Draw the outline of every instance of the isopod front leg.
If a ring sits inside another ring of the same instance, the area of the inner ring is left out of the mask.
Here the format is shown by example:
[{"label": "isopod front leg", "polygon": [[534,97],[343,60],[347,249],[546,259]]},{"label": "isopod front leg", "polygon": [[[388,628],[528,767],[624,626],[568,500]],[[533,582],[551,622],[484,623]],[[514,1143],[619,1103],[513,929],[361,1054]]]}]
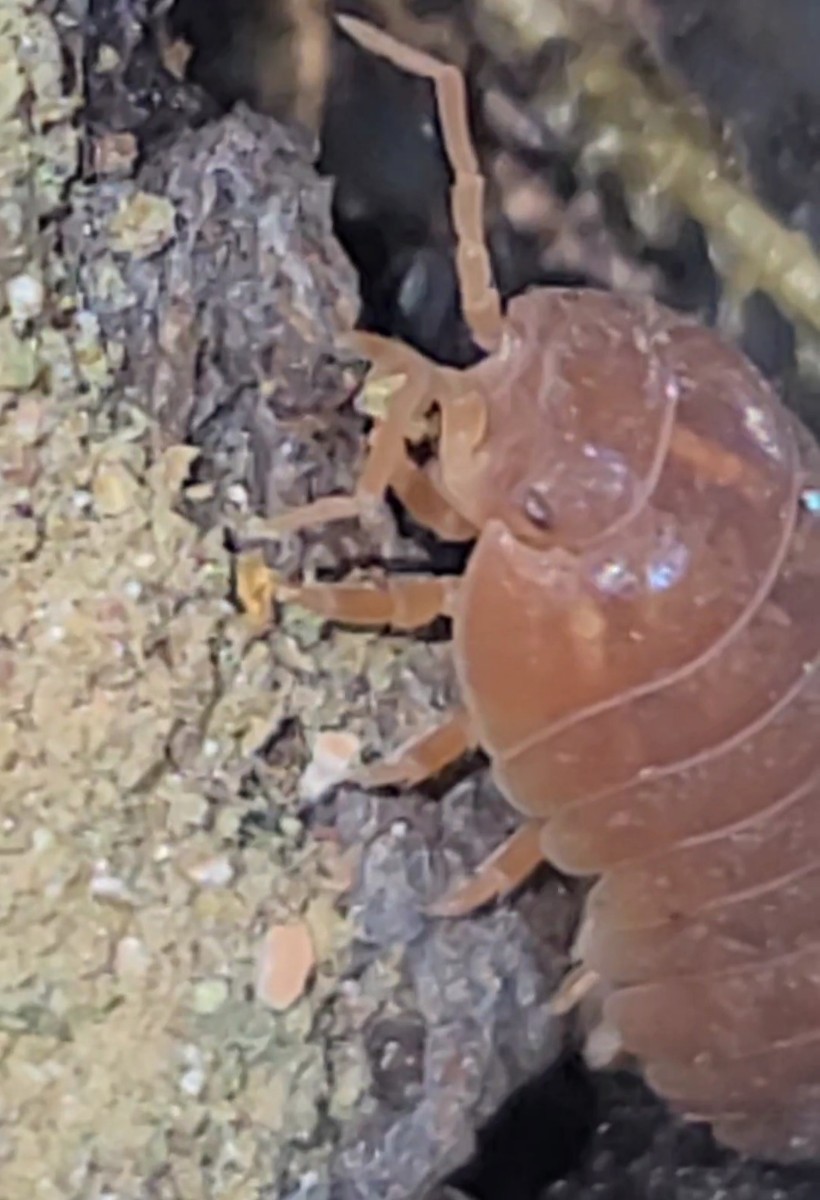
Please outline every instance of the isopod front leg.
[{"label": "isopod front leg", "polygon": [[418,467],[408,455],[407,442],[419,439],[419,426],[424,430],[428,412],[434,400],[442,401],[449,394],[448,371],[438,368],[408,346],[372,334],[357,332],[342,339],[373,364],[369,376],[369,383],[398,380],[398,384],[391,392],[384,417],[376,420],[369,439],[369,449],[353,494],[330,495],[303,506],[291,509],[258,525],[256,532],[276,536],[337,520],[364,517],[379,507],[388,489],[392,488],[412,516],[420,523],[445,540],[470,541],[478,534],[475,527],[457,511],[429,469]]},{"label": "isopod front leg", "polygon": [[367,627],[389,626],[394,629],[406,631],[422,628],[438,617],[451,615],[453,605],[460,578],[447,576],[431,577],[408,576],[404,577],[388,577],[384,582],[287,584],[279,581],[276,588],[277,599],[286,603],[296,603],[316,614],[341,623]]},{"label": "isopod front leg", "polygon": [[391,488],[406,510],[418,524],[429,530],[442,540],[456,542],[470,542],[478,536],[477,528],[458,512],[449,502],[431,471],[431,466],[420,467],[406,454],[402,463],[398,464],[391,480]]},{"label": "isopod front leg", "polygon": [[429,915],[450,918],[464,916],[494,900],[502,898],[529,879],[545,861],[541,841],[543,822],[531,820],[520,827],[478,867],[470,877],[452,887],[442,898],[427,907]]},{"label": "isopod front leg", "polygon": [[395,751],[383,759],[355,771],[348,777],[349,781],[365,788],[374,788],[392,786],[414,786],[436,775],[476,746],[477,740],[468,713],[462,707],[453,710],[435,726],[409,739]]},{"label": "isopod front leg", "polygon": [[400,383],[390,400],[385,417],[374,424],[366,459],[353,493],[325,496],[305,505],[293,508],[258,525],[258,533],[276,536],[337,520],[364,517],[378,509],[394,476],[401,473],[406,459],[406,440],[417,422],[430,406],[432,394],[433,366],[421,356],[404,347],[374,335],[356,333],[348,336],[347,342],[375,364],[369,378],[376,379],[394,374],[400,375]]}]

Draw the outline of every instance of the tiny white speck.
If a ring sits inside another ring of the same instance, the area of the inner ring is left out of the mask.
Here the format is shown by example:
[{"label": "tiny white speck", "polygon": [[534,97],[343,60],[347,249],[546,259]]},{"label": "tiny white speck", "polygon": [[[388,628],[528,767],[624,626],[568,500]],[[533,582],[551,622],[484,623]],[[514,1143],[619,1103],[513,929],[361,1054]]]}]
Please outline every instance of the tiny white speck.
[{"label": "tiny white speck", "polygon": [[248,494],[246,488],[241,484],[237,483],[231,485],[227,488],[226,493],[228,500],[237,507],[244,510],[248,504]]},{"label": "tiny white speck", "polygon": [[681,390],[679,381],[677,377],[673,376],[667,379],[664,388],[664,392],[667,400],[671,402],[677,401],[680,398]]},{"label": "tiny white speck", "polygon": [[201,1095],[205,1085],[205,1074],[201,1067],[193,1067],[188,1070],[181,1076],[180,1085],[181,1090],[187,1095],[195,1098]]}]

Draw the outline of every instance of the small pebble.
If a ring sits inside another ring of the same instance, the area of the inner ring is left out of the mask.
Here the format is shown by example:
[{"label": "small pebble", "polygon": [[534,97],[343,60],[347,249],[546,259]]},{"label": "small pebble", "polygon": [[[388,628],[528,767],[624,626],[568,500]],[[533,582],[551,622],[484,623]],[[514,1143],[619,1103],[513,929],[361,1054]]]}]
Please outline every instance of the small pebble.
[{"label": "small pebble", "polygon": [[129,510],[135,502],[139,489],[138,482],[123,464],[119,463],[102,464],[95,474],[93,482],[93,497],[96,510],[99,515],[111,517],[121,515]]},{"label": "small pebble", "polygon": [[128,132],[103,134],[92,146],[92,158],[94,170],[99,174],[105,176],[125,176],[132,168],[138,153],[138,144],[133,134]]},{"label": "small pebble", "polygon": [[114,46],[104,43],[99,47],[96,64],[96,69],[103,73],[108,73],[114,71],[119,65],[121,60],[120,56]]},{"label": "small pebble", "polygon": [[89,890],[93,899],[115,905],[130,906],[135,905],[136,899],[132,891],[123,880],[109,873],[105,863],[95,864],[94,873],[91,880]]},{"label": "small pebble", "polygon": [[293,1005],[305,992],[316,962],[315,950],[309,928],[303,921],[272,926],[265,937],[258,957],[256,992],[259,998],[275,1011],[284,1011]]},{"label": "small pebble", "polygon": [[110,222],[109,233],[111,248],[115,253],[125,253],[137,258],[147,258],[164,248],[174,238],[176,213],[173,203],[165,196],[139,191],[123,201]]},{"label": "small pebble", "polygon": [[193,1005],[194,1011],[201,1015],[209,1015],[218,1011],[225,1003],[229,996],[229,988],[227,983],[224,979],[215,978],[199,981],[194,987]]},{"label": "small pebble", "polygon": [[142,982],[146,976],[151,962],[150,955],[144,944],[139,938],[132,936],[125,936],[117,943],[114,959],[114,967],[117,978],[125,984],[132,984]]},{"label": "small pebble", "polygon": [[43,405],[37,400],[32,397],[23,397],[17,406],[14,416],[14,432],[17,438],[28,444],[33,445],[42,434],[44,415]]},{"label": "small pebble", "polygon": [[191,880],[202,887],[220,888],[226,886],[233,880],[234,874],[233,866],[227,856],[223,855],[201,860],[186,867],[186,873]]},{"label": "small pebble", "polygon": [[226,496],[229,501],[238,508],[244,510],[248,507],[249,499],[247,489],[241,483],[235,483],[228,486],[226,490]]},{"label": "small pebble", "polygon": [[16,276],[9,280],[6,286],[9,309],[13,320],[22,323],[35,319],[41,314],[44,302],[44,290],[42,282],[33,275],[23,274]]},{"label": "small pebble", "polygon": [[302,775],[299,785],[299,794],[304,801],[315,802],[331,788],[342,781],[360,754],[360,740],[353,734],[337,730],[326,730],[317,734],[313,745],[312,758]]},{"label": "small pebble", "polygon": [[284,814],[280,820],[280,829],[283,836],[290,841],[295,841],[304,833],[304,823],[297,818],[289,814]]},{"label": "small pebble", "polygon": [[187,1068],[180,1077],[180,1088],[187,1095],[195,1098],[200,1096],[204,1090],[207,1078],[204,1057],[196,1045],[188,1045],[183,1048],[183,1055]]},{"label": "small pebble", "polygon": [[180,1088],[187,1095],[195,1098],[201,1095],[205,1085],[205,1075],[203,1070],[199,1067],[192,1067],[183,1074],[180,1080]]},{"label": "small pebble", "polygon": [[242,822],[242,814],[238,810],[231,808],[226,808],[219,811],[216,820],[216,827],[215,831],[220,838],[227,840],[232,840],[238,836]]},{"label": "small pebble", "polygon": [[177,833],[181,833],[192,827],[200,827],[204,825],[208,817],[209,810],[207,801],[200,793],[193,791],[181,791],[172,797],[168,805],[167,818],[167,828]]}]

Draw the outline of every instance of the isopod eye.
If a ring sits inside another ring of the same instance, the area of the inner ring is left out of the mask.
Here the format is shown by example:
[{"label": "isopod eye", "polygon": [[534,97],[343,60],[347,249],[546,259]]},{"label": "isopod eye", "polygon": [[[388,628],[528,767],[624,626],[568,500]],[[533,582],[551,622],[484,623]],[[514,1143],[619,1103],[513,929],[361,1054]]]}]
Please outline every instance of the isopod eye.
[{"label": "isopod eye", "polygon": [[525,491],[522,504],[523,511],[531,524],[541,532],[547,532],[553,528],[554,522],[554,514],[541,489],[535,486],[530,486]]}]

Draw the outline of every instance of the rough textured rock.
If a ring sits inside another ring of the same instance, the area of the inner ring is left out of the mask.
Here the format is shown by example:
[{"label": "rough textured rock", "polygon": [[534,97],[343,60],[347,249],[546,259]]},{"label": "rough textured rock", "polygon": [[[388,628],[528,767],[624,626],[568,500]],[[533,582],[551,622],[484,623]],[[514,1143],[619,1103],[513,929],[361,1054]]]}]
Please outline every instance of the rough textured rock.
[{"label": "rough textured rock", "polygon": [[475,1132],[514,1089],[552,1061],[560,1047],[560,1029],[549,1012],[549,999],[563,972],[564,951],[577,903],[555,877],[519,902],[467,921],[429,921],[420,910],[440,889],[444,876],[468,869],[510,830],[510,814],[481,773],[455,787],[442,801],[425,803],[422,796],[403,797],[399,809],[388,800],[339,801],[342,835],[368,839],[352,913],[365,968],[363,998],[392,958],[402,984],[384,995],[365,1025],[377,1102],[360,1126],[352,1125],[343,1132],[335,1175],[339,1200],[362,1200],[377,1196],[397,1200],[414,1197],[459,1166],[473,1151]]},{"label": "rough textured rock", "polygon": [[[344,377],[344,366],[355,360],[336,347],[335,336],[352,327],[356,311],[355,275],[331,236],[328,184],[321,183],[310,167],[311,145],[266,117],[241,110],[162,143],[133,179],[104,180],[73,196],[73,213],[64,227],[67,253],[79,266],[78,284],[91,297],[105,336],[121,349],[123,367],[118,381],[123,394],[148,411],[168,438],[189,440],[203,449],[211,475],[223,496],[232,485],[245,485],[248,507],[266,514],[308,498],[308,493],[349,486],[362,424],[339,416],[356,376]],[[144,240],[152,206],[161,224],[152,242]],[[112,246],[109,232],[112,224],[121,234]]]}]

